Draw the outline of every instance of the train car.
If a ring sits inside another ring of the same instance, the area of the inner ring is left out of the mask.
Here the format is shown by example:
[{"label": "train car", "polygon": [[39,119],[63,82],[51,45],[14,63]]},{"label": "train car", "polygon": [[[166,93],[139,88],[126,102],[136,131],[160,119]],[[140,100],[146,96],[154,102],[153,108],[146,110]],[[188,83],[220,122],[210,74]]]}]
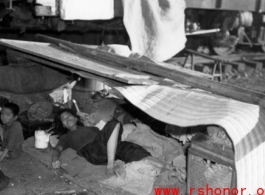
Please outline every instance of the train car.
[{"label": "train car", "polygon": [[[227,55],[231,53],[237,48],[243,46],[249,48],[257,48],[265,53],[265,0],[186,0],[186,34],[188,38],[187,47],[197,50],[202,46],[213,49],[211,50],[220,55]],[[60,19],[59,12],[59,0],[0,0],[0,22],[1,36],[7,36],[4,30],[9,29],[16,33],[18,32],[13,30],[19,29],[19,34],[32,30],[47,32],[47,31],[68,32],[87,33],[96,30],[97,37],[92,40],[99,40],[89,44],[98,44],[102,42],[107,43],[128,43],[128,37],[122,23],[123,8],[121,0],[114,0],[114,8],[115,18],[112,20],[102,21],[68,21]],[[87,42],[79,38],[79,42]],[[70,38],[73,39],[73,33]],[[86,33],[85,37],[89,36]]]},{"label": "train car", "polygon": [[265,8],[265,0],[186,0],[186,32],[195,32],[202,29],[219,29],[219,32],[210,35],[207,39],[207,43],[203,44],[209,44],[215,53],[222,55],[227,55],[233,52],[237,46],[246,46],[249,48],[257,48],[265,52],[265,14],[264,16]]}]

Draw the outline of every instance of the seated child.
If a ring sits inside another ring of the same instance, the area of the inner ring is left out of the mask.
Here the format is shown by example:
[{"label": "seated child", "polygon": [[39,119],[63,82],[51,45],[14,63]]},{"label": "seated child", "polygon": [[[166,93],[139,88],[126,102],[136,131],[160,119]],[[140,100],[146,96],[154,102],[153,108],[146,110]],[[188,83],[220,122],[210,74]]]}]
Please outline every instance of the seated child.
[{"label": "seated child", "polygon": [[19,112],[19,106],[13,103],[6,103],[3,107],[3,108],[1,112],[1,120],[3,125],[1,126],[0,127],[0,134],[2,141],[2,150],[0,153],[0,163],[5,157],[9,157],[11,159],[13,159],[19,157],[22,152],[22,145],[24,140],[22,128],[21,124],[17,120],[17,119]]}]

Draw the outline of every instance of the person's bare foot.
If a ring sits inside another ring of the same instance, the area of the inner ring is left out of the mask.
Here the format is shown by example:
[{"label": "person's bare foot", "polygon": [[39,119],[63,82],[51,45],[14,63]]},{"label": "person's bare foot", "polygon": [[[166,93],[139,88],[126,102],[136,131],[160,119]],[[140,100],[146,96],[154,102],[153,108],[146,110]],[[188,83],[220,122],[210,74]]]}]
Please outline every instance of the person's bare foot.
[{"label": "person's bare foot", "polygon": [[124,179],[126,178],[126,172],[124,166],[125,165],[117,165],[119,164],[115,165],[114,170],[114,174],[115,172],[116,176],[119,176]]},{"label": "person's bare foot", "polygon": [[105,174],[109,177],[110,177],[115,175],[114,168],[115,167],[106,167],[105,172]]}]

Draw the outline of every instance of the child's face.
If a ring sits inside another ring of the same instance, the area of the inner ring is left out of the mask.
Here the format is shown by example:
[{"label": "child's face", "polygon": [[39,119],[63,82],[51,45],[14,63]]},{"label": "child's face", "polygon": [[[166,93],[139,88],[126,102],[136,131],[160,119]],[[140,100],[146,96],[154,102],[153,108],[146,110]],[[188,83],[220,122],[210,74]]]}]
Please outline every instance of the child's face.
[{"label": "child's face", "polygon": [[7,108],[4,107],[1,112],[1,120],[3,124],[9,125],[13,123],[13,120],[14,122],[17,118],[17,116],[14,116],[14,115],[11,109]]}]

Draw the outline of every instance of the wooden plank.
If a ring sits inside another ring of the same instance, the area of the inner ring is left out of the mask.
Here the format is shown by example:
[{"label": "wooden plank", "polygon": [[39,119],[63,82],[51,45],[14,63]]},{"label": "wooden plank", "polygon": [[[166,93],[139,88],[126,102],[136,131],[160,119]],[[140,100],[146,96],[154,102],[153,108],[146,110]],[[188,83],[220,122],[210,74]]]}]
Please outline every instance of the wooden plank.
[{"label": "wooden plank", "polygon": [[190,74],[184,71],[179,71],[180,69],[173,70],[167,67],[165,67],[150,62],[146,62],[125,57],[116,55],[112,53],[102,51],[95,49],[86,48],[82,46],[65,41],[60,40],[40,35],[37,37],[47,41],[51,41],[52,43],[65,45],[73,49],[80,54],[93,59],[111,64],[116,64],[123,65],[129,68],[136,69],[136,70],[153,74],[170,79],[174,80],[174,81],[189,85],[193,87],[201,89],[215,93],[226,97],[245,102],[265,106],[265,94],[260,93],[218,82],[199,77],[200,76]]},{"label": "wooden plank", "polygon": [[[68,47],[83,56],[87,57],[87,59],[92,60],[92,59],[102,63],[107,63],[108,65],[121,66],[133,69],[135,69],[141,72],[142,66],[143,65],[149,64],[150,65],[154,65],[158,68],[166,68],[171,70],[169,71],[175,71],[194,76],[205,78],[209,78],[210,76],[206,74],[187,69],[161,62],[159,63],[154,63],[146,61],[136,60],[133,58],[129,58],[112,53],[97,49],[93,48],[89,48],[79,44],[75,44],[67,41],[57,39],[39,34],[36,34],[36,39],[43,42],[47,42],[52,43],[56,45],[61,46],[63,45]],[[137,65],[137,61],[141,63]],[[132,65],[135,61],[136,65]],[[152,74],[157,75],[156,73],[152,73]]]},{"label": "wooden plank", "polygon": [[126,84],[121,82],[103,77],[100,77],[96,75],[86,72],[77,70],[69,67],[67,67],[62,64],[60,64],[50,61],[24,53],[8,49],[7,52],[17,56],[23,57],[23,58],[31,60],[45,65],[63,70],[73,73],[74,73],[84,78],[86,78],[100,81],[111,87],[122,86],[126,85]]},{"label": "wooden plank", "polygon": [[[94,56],[102,61],[97,63],[91,60],[86,60],[78,57],[73,54],[69,53],[66,56],[66,53],[52,47],[46,47],[50,44],[38,43],[18,42],[10,40],[0,40],[1,44],[37,55],[41,56],[50,60],[54,60],[60,63],[64,62],[70,66],[74,64],[76,69],[84,70],[97,75],[101,74],[101,76],[108,75],[104,77],[110,76],[107,71],[112,70],[112,77],[114,72],[121,73],[118,66],[116,69],[102,65],[102,63],[117,64],[132,68],[137,70],[144,71],[164,77],[190,86],[208,91],[227,97],[235,99],[241,101],[245,102],[265,106],[265,96],[264,94],[240,88],[230,85],[213,81],[188,74],[183,71],[182,72],[164,67],[158,65],[153,63],[147,62],[142,62],[138,60],[132,59],[93,49],[89,49],[75,44],[74,50],[77,47],[83,52],[82,55],[86,54],[87,55]],[[44,47],[36,47],[42,44],[47,45]],[[103,71],[99,68],[99,67],[103,67]],[[79,50],[78,53],[82,53]],[[72,44],[70,43],[68,46]],[[44,53],[44,49],[46,53]]]},{"label": "wooden plank", "polygon": [[[44,58],[48,61],[56,62],[58,64],[62,64],[66,67],[71,67],[77,70],[80,70],[104,77],[117,80],[126,84],[146,84],[151,83],[151,81],[142,79],[142,80],[129,79],[129,77],[125,78],[119,77],[115,76],[122,73],[125,74],[131,74],[131,78],[136,75],[146,75],[144,73],[118,66],[114,67],[104,65],[104,63],[94,61],[90,59],[90,61],[84,57],[80,55],[78,56],[74,54],[63,50],[46,43],[30,42],[24,41],[4,40],[0,40],[4,45],[33,55],[39,57]],[[150,79],[154,77],[150,75]],[[156,80],[159,78],[155,79]]]},{"label": "wooden plank", "polygon": [[[106,76],[102,75],[96,76],[98,75],[88,72],[87,73],[87,69],[84,69],[84,71],[80,71],[80,69],[73,64],[74,68],[68,64],[65,63],[65,61],[58,61],[50,59],[46,59],[37,54],[35,55],[29,55],[23,52],[20,52],[13,50],[8,49],[9,52],[13,53],[13,55],[17,55],[22,57],[28,59],[44,64],[50,66],[64,70],[78,74],[83,77],[101,81],[102,82],[110,86],[121,86],[125,84],[135,84],[150,85],[155,84],[171,86],[173,85],[177,86],[181,84],[176,82],[175,81],[151,75],[133,70],[125,68],[120,66],[119,69],[124,71],[117,71],[114,67],[115,71],[112,75],[108,75]],[[43,45],[38,43],[26,42],[23,41],[23,43],[28,43],[29,45],[34,44],[36,49],[36,47],[42,47],[39,49],[42,49]],[[82,58],[82,56],[75,54],[73,59],[78,59]],[[31,50],[27,53],[33,54]],[[61,51],[66,55],[69,53],[65,53],[65,51]],[[52,49],[58,49],[53,47],[52,47]],[[18,46],[20,42],[21,41],[18,41]],[[68,51],[71,48],[67,48]],[[124,76],[120,76],[122,75],[126,75],[126,77]],[[70,60],[69,63],[71,64]],[[87,47],[89,46],[84,46]]]},{"label": "wooden plank", "polygon": [[243,57],[242,62],[243,62],[247,65],[252,67],[256,69],[256,71],[261,71],[263,67],[263,63],[261,62],[251,60],[244,58]]},{"label": "wooden plank", "polygon": [[205,54],[189,49],[186,49],[187,52],[195,55],[196,56],[200,56],[204,58],[209,60],[213,61],[217,62],[215,61],[220,61],[220,62],[233,65],[238,66],[238,64],[236,63],[223,58],[215,57]]},{"label": "wooden plank", "polygon": [[[191,54],[193,54],[193,56],[200,56],[206,59],[210,60],[214,62],[220,62],[223,64],[221,65],[229,64],[235,66],[235,67],[237,70],[237,71],[241,72],[245,71],[245,64],[240,62],[235,62],[227,60],[228,59],[219,58],[208,55],[192,50],[188,49],[185,50]],[[193,60],[194,62],[194,59]]]},{"label": "wooden plank", "polygon": [[[241,61],[244,58],[251,60],[265,60],[265,55],[264,53],[260,53],[244,54],[244,53],[240,55],[233,55],[233,54],[226,57],[222,56],[212,55],[213,58],[221,60],[225,60],[227,62]],[[201,56],[195,55],[194,58],[194,63],[209,63],[213,62],[213,60],[205,58]],[[174,57],[170,59],[169,58],[168,63],[176,63],[183,64],[186,58],[187,57]]]}]

